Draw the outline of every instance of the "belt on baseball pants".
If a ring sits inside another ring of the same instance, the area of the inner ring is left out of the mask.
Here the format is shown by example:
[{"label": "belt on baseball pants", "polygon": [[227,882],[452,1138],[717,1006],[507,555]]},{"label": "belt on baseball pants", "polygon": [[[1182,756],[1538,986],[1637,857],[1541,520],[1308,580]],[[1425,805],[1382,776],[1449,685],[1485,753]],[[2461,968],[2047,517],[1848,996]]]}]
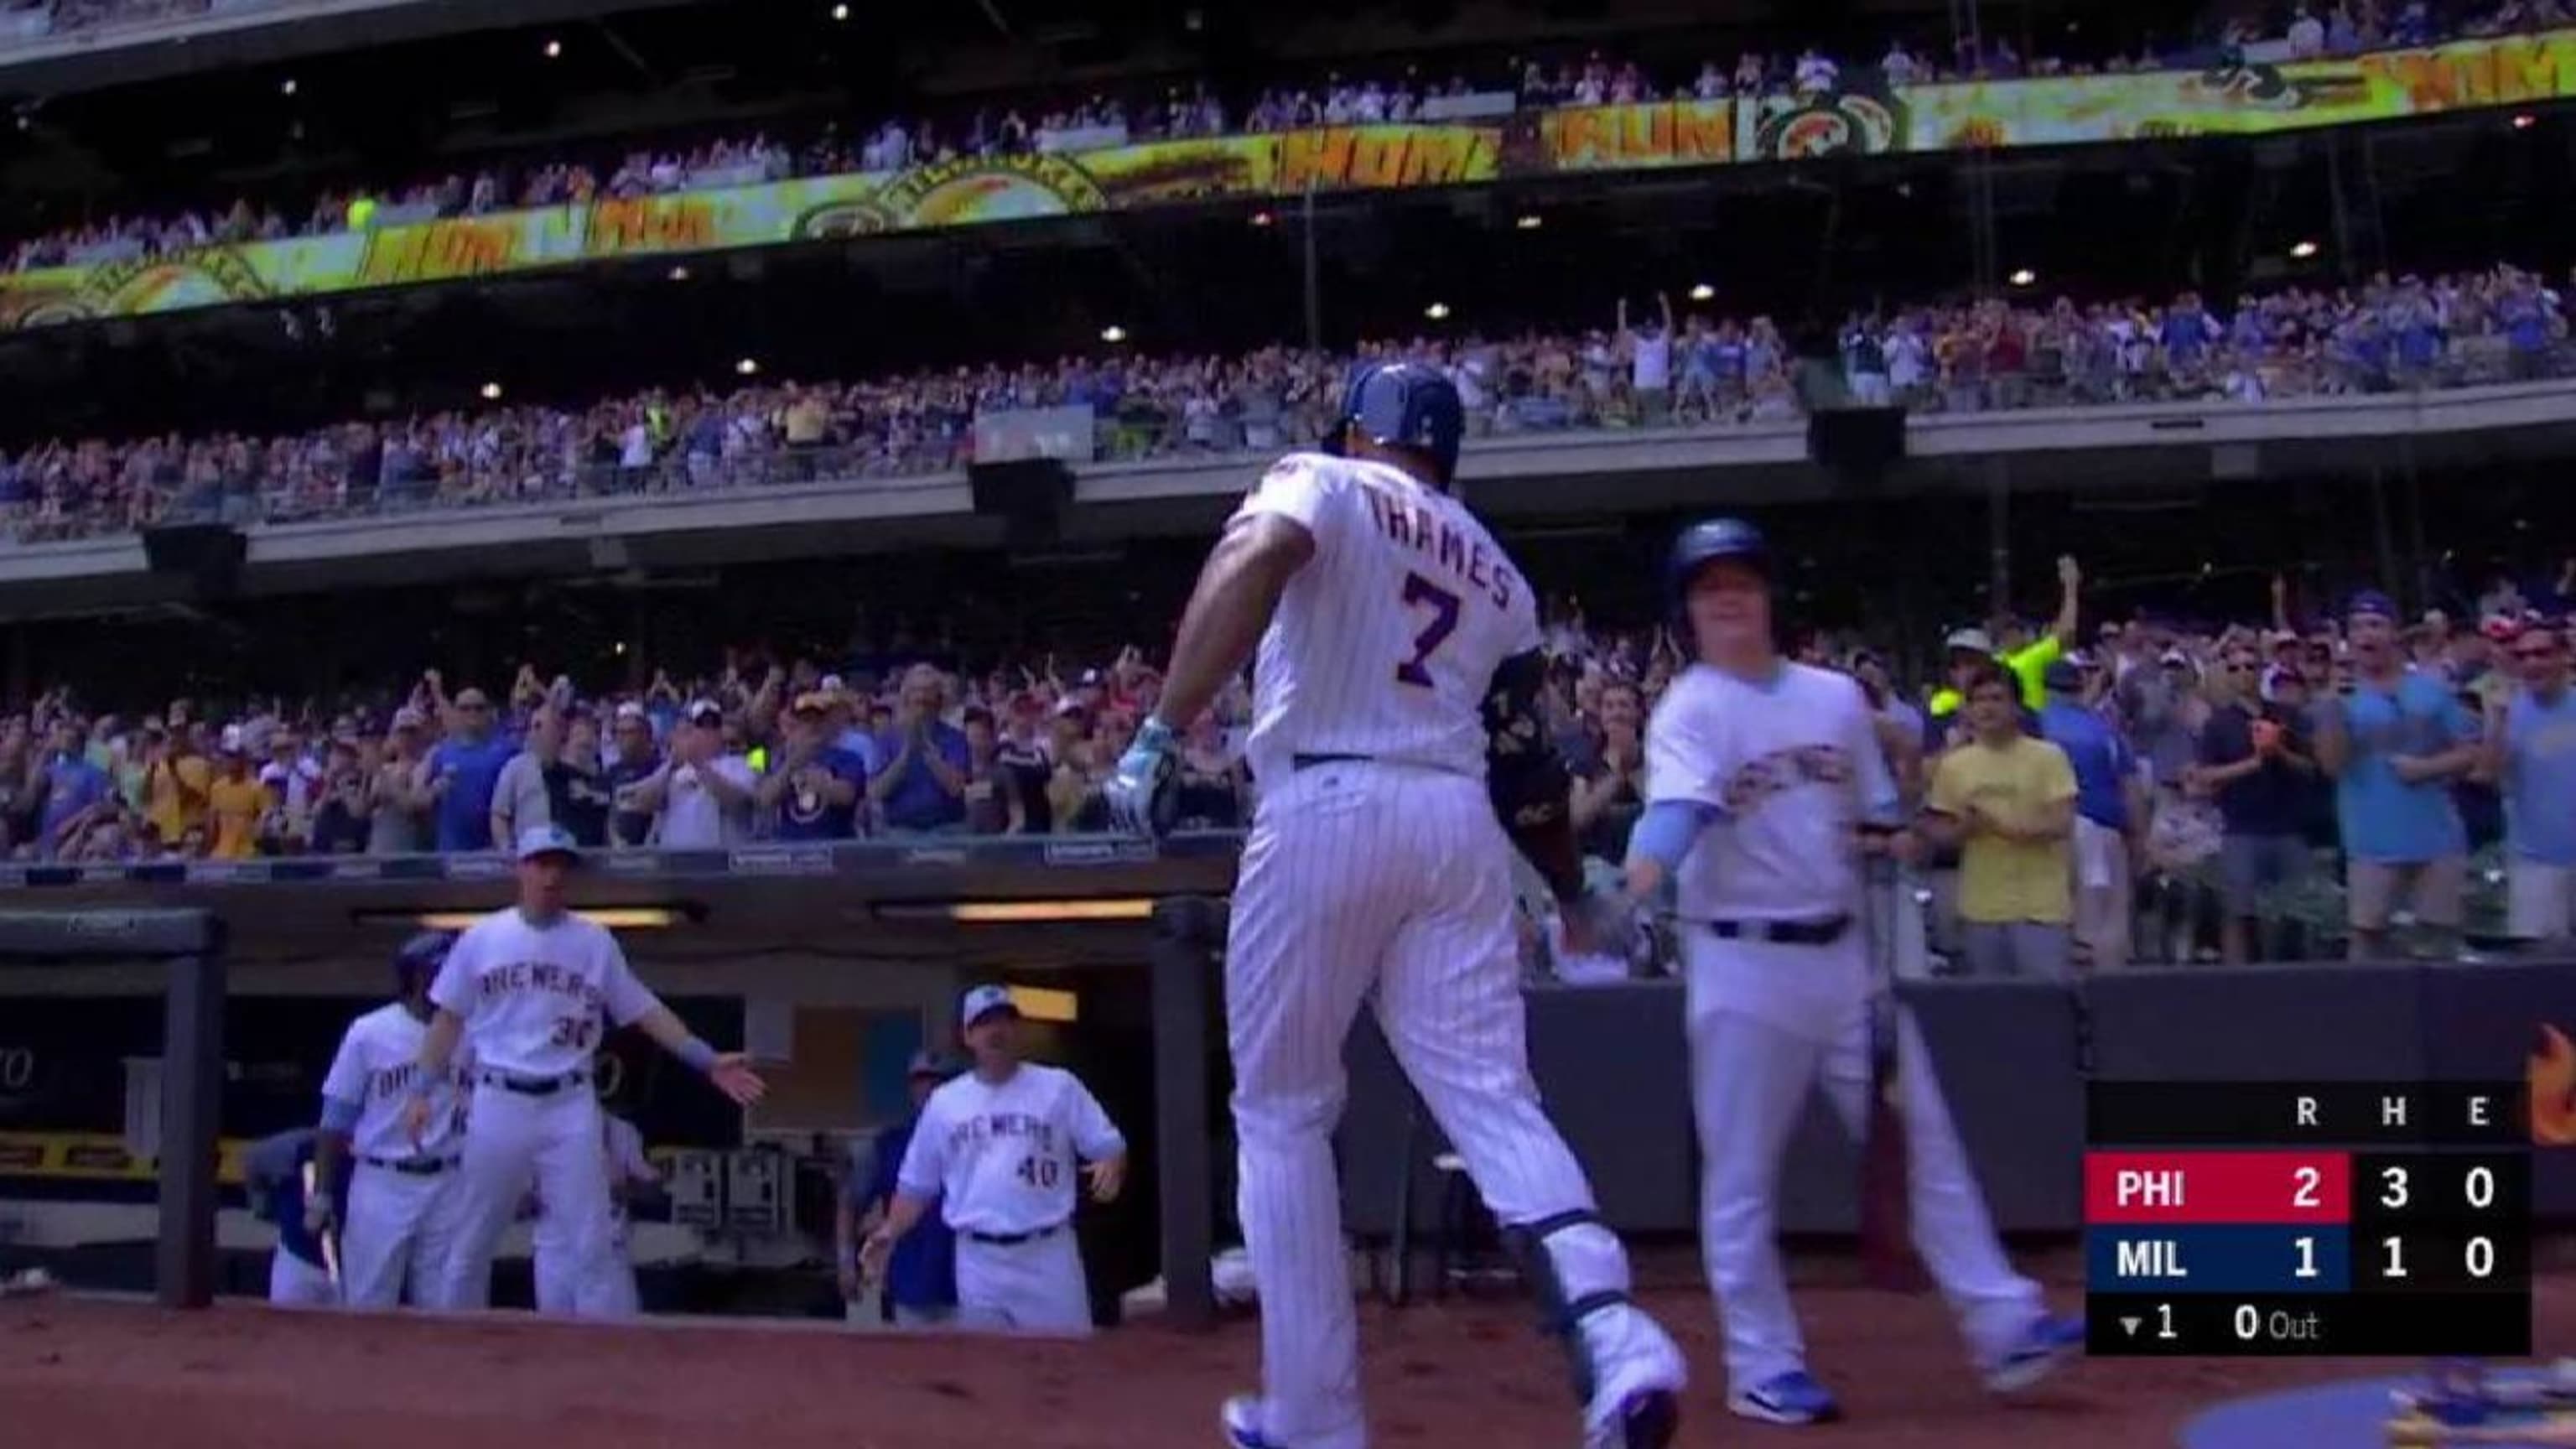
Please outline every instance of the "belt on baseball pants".
[{"label": "belt on baseball pants", "polygon": [[996,1234],[962,1230],[958,1236],[977,1243],[1000,1246],[1009,1246],[1033,1242],[1051,1237],[1064,1229],[1068,1223],[1061,1221],[1054,1224],[1026,1232],[1007,1234]]},{"label": "belt on baseball pants", "polygon": [[486,1071],[480,1074],[479,1082],[520,1095],[539,1098],[552,1096],[566,1088],[580,1085],[587,1081],[587,1072],[576,1070],[551,1077],[522,1077],[496,1071]]},{"label": "belt on baseball pants", "polygon": [[1824,946],[1839,940],[1850,929],[1851,919],[1847,914],[1814,921],[1716,920],[1701,923],[1710,933],[1721,939],[1789,945]]},{"label": "belt on baseball pants", "polygon": [[457,1159],[425,1158],[392,1158],[369,1156],[359,1159],[364,1165],[408,1176],[433,1176],[457,1166]]},{"label": "belt on baseball pants", "polygon": [[1298,753],[1291,756],[1291,770],[1297,772],[1337,764],[1367,762],[1375,759],[1373,755],[1361,753]]}]

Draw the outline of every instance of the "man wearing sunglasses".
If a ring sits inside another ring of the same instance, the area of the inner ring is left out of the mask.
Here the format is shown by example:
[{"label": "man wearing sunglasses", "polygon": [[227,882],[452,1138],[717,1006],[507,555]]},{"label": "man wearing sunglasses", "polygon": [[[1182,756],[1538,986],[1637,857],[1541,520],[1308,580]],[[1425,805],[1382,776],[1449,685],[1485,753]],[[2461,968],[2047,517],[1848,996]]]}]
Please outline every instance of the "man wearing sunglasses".
[{"label": "man wearing sunglasses", "polygon": [[2576,693],[2570,692],[2570,660],[2563,620],[2524,626],[2504,645],[2521,687],[2507,700],[2488,705],[2479,776],[2496,784],[2503,796],[2508,864],[2508,933],[2519,942],[2543,949],[2562,947],[2576,931],[2570,924],[2576,913]]},{"label": "man wearing sunglasses", "polygon": [[[2220,939],[2222,958],[2228,965],[2245,963],[2262,892],[2295,888],[2308,877],[2313,860],[2303,832],[2306,798],[2317,770],[2293,706],[2262,701],[2256,693],[2260,661],[2249,645],[2228,649],[2206,684],[2212,709],[2198,740],[2198,762],[2185,778],[2192,793],[2215,799],[2221,818],[2220,882],[2223,908]],[[2300,681],[2294,673],[2276,668],[2271,675],[2275,689]]]}]

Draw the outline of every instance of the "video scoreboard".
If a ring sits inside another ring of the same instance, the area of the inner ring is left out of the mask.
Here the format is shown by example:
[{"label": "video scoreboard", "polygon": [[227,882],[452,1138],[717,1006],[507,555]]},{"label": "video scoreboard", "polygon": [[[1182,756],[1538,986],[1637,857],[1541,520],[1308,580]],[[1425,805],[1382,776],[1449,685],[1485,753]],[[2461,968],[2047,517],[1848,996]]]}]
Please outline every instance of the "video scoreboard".
[{"label": "video scoreboard", "polygon": [[2085,1191],[2088,1353],[2099,1356],[2526,1356],[2531,1350],[2529,1091],[2522,1082],[2253,1084],[2096,1082],[2089,1087]]}]

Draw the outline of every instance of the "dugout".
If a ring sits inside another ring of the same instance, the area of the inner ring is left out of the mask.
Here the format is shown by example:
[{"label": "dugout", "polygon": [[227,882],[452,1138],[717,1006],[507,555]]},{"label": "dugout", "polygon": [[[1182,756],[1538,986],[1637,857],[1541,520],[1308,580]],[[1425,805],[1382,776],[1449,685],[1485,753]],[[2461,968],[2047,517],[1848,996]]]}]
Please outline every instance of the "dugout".
[{"label": "dugout", "polygon": [[[1197,995],[1195,1032],[1157,1033],[1152,976],[1156,901],[1173,894],[1221,896],[1231,885],[1234,841],[1222,835],[1163,842],[1022,839],[619,854],[599,857],[576,884],[574,905],[615,927],[641,977],[711,1041],[743,1043],[770,1064],[771,1099],[741,1115],[643,1041],[611,1038],[600,1075],[610,1106],[636,1119],[658,1164],[762,1154],[776,1175],[785,1233],[751,1232],[729,1202],[715,1231],[691,1231],[684,1192],[639,1213],[637,1254],[648,1307],[836,1314],[828,1270],[832,1181],[847,1144],[903,1111],[905,1061],[922,1046],[953,1049],[956,998],[968,984],[1009,983],[1033,1022],[1034,1055],[1080,1072],[1131,1139],[1130,1182],[1118,1205],[1084,1208],[1078,1225],[1104,1316],[1124,1292],[1160,1274],[1165,1132],[1157,1049],[1169,1035],[1212,1043],[1213,990]],[[384,998],[392,949],[411,932],[507,904],[513,888],[507,863],[483,856],[381,860],[243,862],[156,869],[7,867],[0,880],[19,904],[56,924],[150,905],[205,912],[231,926],[226,981],[206,1029],[219,1040],[209,1092],[224,1287],[257,1291],[267,1234],[240,1211],[238,1156],[250,1139],[309,1121],[322,1075],[346,1021]],[[137,1124],[138,1100],[163,1100],[167,972],[153,958],[106,948],[63,957],[0,956],[0,1270],[42,1263],[76,1284],[139,1289],[151,1284],[160,1134]],[[1202,1055],[1192,1081],[1191,1147],[1178,1155],[1206,1213],[1211,1085]],[[676,1235],[704,1247],[683,1267],[660,1258]],[[525,1270],[504,1268],[495,1288],[503,1302],[521,1296]]]}]

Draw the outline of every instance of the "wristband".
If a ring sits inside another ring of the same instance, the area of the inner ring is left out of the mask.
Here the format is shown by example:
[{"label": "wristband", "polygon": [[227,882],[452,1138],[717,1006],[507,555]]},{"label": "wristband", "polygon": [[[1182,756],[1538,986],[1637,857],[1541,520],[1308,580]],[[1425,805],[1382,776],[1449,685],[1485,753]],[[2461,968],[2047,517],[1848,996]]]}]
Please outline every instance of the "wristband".
[{"label": "wristband", "polygon": [[1131,744],[1159,751],[1168,748],[1177,736],[1173,728],[1157,714],[1148,717],[1135,736]]},{"label": "wristband", "polygon": [[676,1049],[675,1054],[681,1061],[703,1074],[709,1072],[715,1063],[718,1054],[712,1046],[699,1037],[691,1036]]}]

